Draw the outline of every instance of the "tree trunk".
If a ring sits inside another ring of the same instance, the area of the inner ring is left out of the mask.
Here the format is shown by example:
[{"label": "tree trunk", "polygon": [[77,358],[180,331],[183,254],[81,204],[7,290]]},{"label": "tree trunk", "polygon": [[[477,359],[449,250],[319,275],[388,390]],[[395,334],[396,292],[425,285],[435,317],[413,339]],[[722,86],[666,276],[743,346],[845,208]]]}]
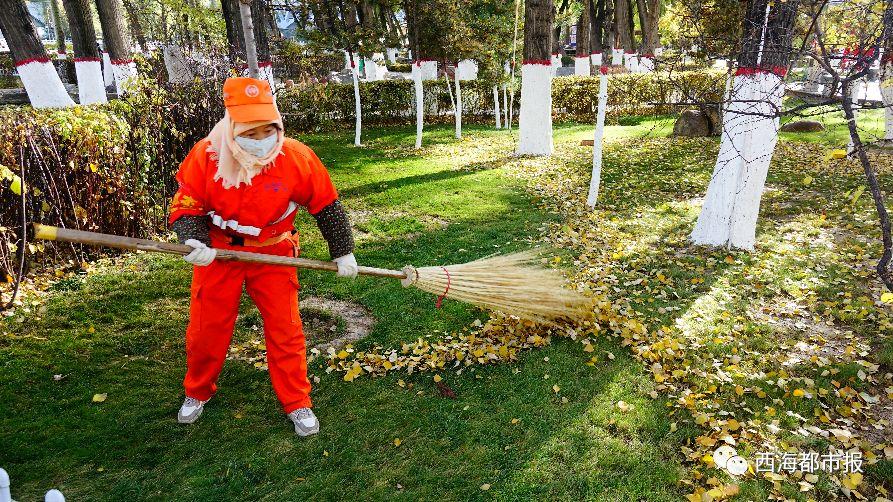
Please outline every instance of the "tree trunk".
[{"label": "tree trunk", "polygon": [[885,108],[885,140],[889,146],[893,146],[893,0],[887,0],[887,6],[884,19],[885,27],[885,33],[883,43],[884,54],[881,63],[881,93]]},{"label": "tree trunk", "polygon": [[603,50],[604,24],[605,11],[604,11],[606,0],[592,0],[589,2],[590,22],[590,46],[592,54],[601,55]]},{"label": "tree trunk", "polygon": [[252,0],[250,5],[253,22],[253,30],[255,41],[258,60],[259,72],[259,78],[268,80],[271,84],[271,88],[274,88],[272,59],[272,53],[270,43],[270,34],[268,29],[270,13],[265,1],[257,0]]},{"label": "tree trunk", "polygon": [[524,7],[524,40],[521,95],[521,107],[519,117],[519,141],[517,150],[519,154],[550,155],[553,151],[551,105],[551,87],[550,52],[552,45],[552,28],[554,20],[553,0],[526,0]]},{"label": "tree trunk", "polygon": [[575,67],[575,75],[590,76],[590,14],[589,10],[590,0],[582,0],[582,9],[576,25],[577,33]]},{"label": "tree trunk", "polygon": [[133,0],[123,0],[127,16],[128,22],[131,28],[132,33],[137,42],[138,46],[141,51],[148,51],[148,46],[143,27],[140,21],[140,10],[134,2]]},{"label": "tree trunk", "polygon": [[618,46],[626,52],[632,52],[633,48],[631,37],[629,35],[629,25],[630,21],[629,12],[629,0],[615,0],[615,10],[614,15]]},{"label": "tree trunk", "polygon": [[75,70],[77,77],[79,96],[80,104],[106,103],[107,99],[102,70],[102,58],[98,47],[92,19],[93,19],[89,0],[63,0],[63,6],[67,16],[70,29],[73,46]]},{"label": "tree trunk", "polygon": [[49,0],[51,13],[53,20],[57,45],[57,52],[59,59],[67,59],[67,51],[66,42],[62,19],[58,6],[57,0]]},{"label": "tree trunk", "polygon": [[239,9],[239,0],[221,0],[221,8],[224,19],[231,63],[233,67],[239,69],[243,68],[247,57],[242,32],[242,27]]},{"label": "tree trunk", "polygon": [[609,51],[612,55],[611,65],[617,65],[622,63],[613,60],[613,55],[616,44],[614,10],[614,0],[602,0],[604,4],[604,27],[602,45],[605,54],[603,57],[603,63],[607,64],[607,59]]},{"label": "tree trunk", "polygon": [[732,86],[730,97],[723,119],[723,133],[719,152],[704,204],[691,238],[695,243],[716,246],[727,246],[751,250],[754,246],[756,225],[760,200],[771,158],[778,136],[779,115],[784,91],[783,79],[791,53],[791,35],[799,4],[798,0],[775,3],[767,18],[767,0],[751,0],[745,15],[739,64]]},{"label": "tree trunk", "polygon": [[103,34],[104,46],[109,55],[114,79],[118,95],[126,92],[130,81],[136,74],[136,67],[131,55],[131,46],[123,15],[123,7],[120,0],[96,0],[97,9]]},{"label": "tree trunk", "polygon": [[6,0],[0,10],[0,29],[16,62],[16,69],[28,94],[31,105],[37,108],[73,106],[74,102],[67,93],[55,68],[50,61],[43,45],[38,38],[24,0]]}]

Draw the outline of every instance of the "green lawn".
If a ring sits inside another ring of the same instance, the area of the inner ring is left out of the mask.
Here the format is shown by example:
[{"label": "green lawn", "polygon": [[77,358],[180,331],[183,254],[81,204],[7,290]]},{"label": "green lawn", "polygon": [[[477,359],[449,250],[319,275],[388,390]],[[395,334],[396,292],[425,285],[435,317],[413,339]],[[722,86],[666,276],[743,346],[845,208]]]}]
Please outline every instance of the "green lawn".
[{"label": "green lawn", "polygon": [[[4,321],[0,335],[0,465],[11,473],[15,498],[32,501],[54,486],[72,500],[404,499],[409,500],[678,500],[712,476],[728,477],[688,459],[693,440],[704,433],[691,419],[696,410],[678,410],[678,393],[655,381],[652,368],[619,337],[597,337],[591,355],[576,341],[556,337],[549,346],[523,353],[517,362],[438,372],[457,398],[441,397],[429,373],[398,373],[346,382],[319,357],[310,366],[319,380],[312,395],[323,429],[318,437],[298,439],[275,401],[266,373],[243,361],[227,361],[218,393],[196,425],[180,427],[174,419],[181,400],[190,269],[179,259],[140,254],[98,264],[90,275],[63,279],[45,304]],[[608,126],[602,203],[593,215],[564,207],[561,200],[573,202],[588,173],[588,149],[577,145],[592,134],[590,125],[557,126],[555,165],[511,156],[513,135],[481,127],[466,127],[463,142],[452,140],[452,127],[428,128],[422,153],[412,150],[412,129],[366,130],[363,149],[354,148],[349,133],[298,137],[314,148],[330,170],[357,232],[360,264],[389,267],[463,262],[493,253],[525,248],[544,240],[589,257],[581,264],[614,276],[604,284],[609,298],[630,306],[652,331],[680,320],[706,332],[738,331],[715,301],[743,310],[752,306],[740,297],[720,298],[749,280],[743,265],[723,263],[724,252],[695,251],[683,243],[696,215],[687,199],[703,195],[715,156],[716,140],[665,140],[673,120],[664,118]],[[355,344],[358,350],[392,347],[423,337],[433,342],[487,317],[483,312],[449,300],[437,311],[430,296],[381,279],[340,280],[328,274],[301,272],[302,294],[353,300],[367,307],[378,321],[367,339]],[[811,171],[819,187],[798,185],[801,177],[780,148],[779,175],[770,174],[770,185],[795,184],[791,193],[767,196],[768,217],[760,226],[775,251],[786,242],[779,226],[829,205],[812,190],[841,194],[859,184],[858,173],[825,179]],[[773,259],[773,251],[760,250],[752,260],[742,253],[734,258],[761,270],[779,291],[793,291],[788,276],[801,281],[800,290],[812,288],[798,272],[808,258]],[[779,334],[767,325],[750,323],[737,341],[727,338],[699,345],[709,353],[724,354],[743,343],[754,353]],[[832,270],[823,277],[822,296],[836,296],[836,280],[849,281],[851,271],[817,248],[816,255]],[[299,217],[304,256],[326,258],[323,244],[308,215]],[[740,484],[744,499],[766,500],[771,485],[751,478]],[[659,269],[674,287],[650,292],[636,279],[653,279]],[[870,210],[863,195],[854,232],[871,232]],[[874,307],[856,298],[871,286],[866,279],[843,287],[860,306]],[[860,321],[842,306],[836,319],[851,328]],[[243,322],[238,324],[236,341],[254,336]],[[881,465],[871,479],[889,478],[889,463]],[[570,192],[555,185],[566,178],[576,183]],[[576,241],[585,231],[595,235],[587,245]],[[105,403],[90,402],[95,393],[108,393]],[[876,247],[866,246],[864,259],[875,256]],[[847,253],[860,243],[847,241]],[[598,364],[584,364],[595,353]]]}]

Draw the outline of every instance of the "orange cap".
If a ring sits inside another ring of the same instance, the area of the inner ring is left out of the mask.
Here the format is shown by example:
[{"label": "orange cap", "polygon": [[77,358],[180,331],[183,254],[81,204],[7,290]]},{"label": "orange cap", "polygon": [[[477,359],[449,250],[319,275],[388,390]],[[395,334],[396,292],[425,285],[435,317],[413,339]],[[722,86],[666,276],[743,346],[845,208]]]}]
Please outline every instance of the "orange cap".
[{"label": "orange cap", "polygon": [[269,82],[265,80],[242,77],[228,78],[225,82],[223,88],[224,103],[232,120],[238,123],[262,121],[276,121],[281,119],[279,112],[275,104]]}]

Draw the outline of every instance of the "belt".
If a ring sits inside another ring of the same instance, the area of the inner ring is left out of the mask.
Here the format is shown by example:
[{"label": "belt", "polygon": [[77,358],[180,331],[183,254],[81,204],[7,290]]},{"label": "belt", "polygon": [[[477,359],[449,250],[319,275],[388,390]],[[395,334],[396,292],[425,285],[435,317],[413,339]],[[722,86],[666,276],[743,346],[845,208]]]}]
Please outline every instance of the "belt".
[{"label": "belt", "polygon": [[260,247],[268,246],[276,244],[285,240],[291,240],[297,250],[298,246],[298,234],[296,230],[287,231],[269,238],[261,240],[249,237],[229,235],[225,235],[228,241],[228,244],[237,246]]}]

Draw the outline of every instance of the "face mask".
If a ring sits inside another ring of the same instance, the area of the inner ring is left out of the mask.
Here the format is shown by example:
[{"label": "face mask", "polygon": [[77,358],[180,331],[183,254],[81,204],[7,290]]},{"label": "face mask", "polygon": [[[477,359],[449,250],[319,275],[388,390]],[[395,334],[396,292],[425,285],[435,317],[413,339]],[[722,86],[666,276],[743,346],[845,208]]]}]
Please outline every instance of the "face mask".
[{"label": "face mask", "polygon": [[266,138],[258,140],[247,137],[239,136],[235,138],[235,142],[246,152],[259,159],[266,158],[276,145],[278,141],[278,134],[272,134]]}]

